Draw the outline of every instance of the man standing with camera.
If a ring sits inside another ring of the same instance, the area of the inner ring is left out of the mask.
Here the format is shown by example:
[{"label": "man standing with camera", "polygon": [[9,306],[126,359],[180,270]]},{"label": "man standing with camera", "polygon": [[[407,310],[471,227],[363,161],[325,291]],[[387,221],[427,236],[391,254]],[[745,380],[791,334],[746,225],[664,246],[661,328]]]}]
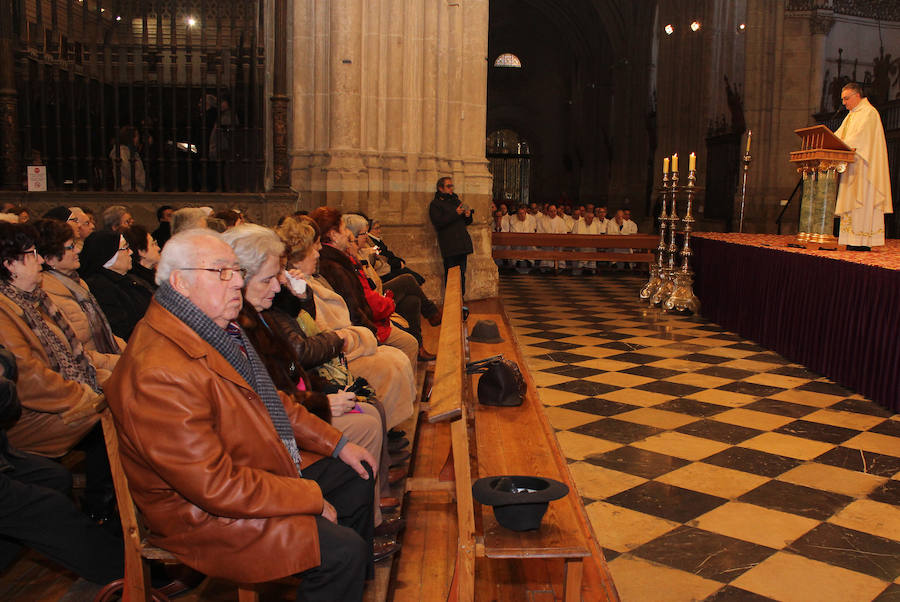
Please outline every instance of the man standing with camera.
[{"label": "man standing with camera", "polygon": [[465,279],[467,256],[473,252],[473,244],[466,227],[472,223],[473,210],[464,204],[454,192],[454,186],[451,177],[441,177],[437,183],[437,190],[429,208],[430,219],[437,232],[445,273],[445,283],[449,268],[460,265],[461,275],[461,286],[463,295],[465,295]]}]

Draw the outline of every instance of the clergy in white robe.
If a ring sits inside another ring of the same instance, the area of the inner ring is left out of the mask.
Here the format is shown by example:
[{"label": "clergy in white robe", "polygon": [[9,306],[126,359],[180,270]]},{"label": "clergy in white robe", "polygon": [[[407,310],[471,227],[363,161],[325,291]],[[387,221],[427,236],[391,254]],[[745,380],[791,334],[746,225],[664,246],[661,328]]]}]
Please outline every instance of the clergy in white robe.
[{"label": "clergy in white robe", "polygon": [[[536,233],[536,221],[534,216],[528,213],[525,206],[521,205],[514,216],[510,216],[509,227],[509,232],[526,233]],[[528,273],[531,268],[532,262],[528,260],[517,260],[515,266],[516,270],[520,273]],[[533,247],[520,246],[512,248],[516,250],[526,250],[533,249]]]},{"label": "clergy in white robe", "polygon": [[[590,235],[598,235],[605,234],[605,228],[601,227],[599,222],[592,213],[585,213],[581,219],[575,222],[572,232],[573,234]],[[573,273],[578,274],[584,269],[594,270],[596,267],[596,262],[592,261],[579,260],[575,262]],[[592,247],[584,247],[577,250],[584,252],[596,252],[598,248]]]},{"label": "clergy in white robe", "polygon": [[847,170],[841,175],[835,212],[840,218],[840,228],[839,243],[854,246],[871,247],[884,245],[884,214],[892,212],[892,201],[886,142],[880,115],[867,99],[862,97],[859,84],[849,83],[842,90],[842,100],[849,113],[835,134],[856,152],[855,161],[849,164]]},{"label": "clergy in white robe", "polygon": [[[547,208],[543,218],[537,221],[537,230],[539,233],[558,234],[564,234],[569,232],[562,218],[557,214],[557,209],[556,205],[550,204]],[[542,269],[555,268],[555,262],[551,260],[543,260],[540,263]],[[553,248],[553,250],[559,250],[559,248]]]}]

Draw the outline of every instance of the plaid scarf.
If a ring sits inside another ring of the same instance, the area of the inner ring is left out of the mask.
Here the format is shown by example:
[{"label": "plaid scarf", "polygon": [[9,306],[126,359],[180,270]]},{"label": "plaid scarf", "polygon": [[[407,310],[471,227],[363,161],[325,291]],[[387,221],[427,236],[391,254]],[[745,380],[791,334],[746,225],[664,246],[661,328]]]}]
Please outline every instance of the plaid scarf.
[{"label": "plaid scarf", "polygon": [[[24,321],[36,336],[48,357],[50,368],[61,374],[64,379],[75,381],[88,385],[97,393],[102,392],[96,381],[96,373],[85,354],[82,346],[68,322],[41,287],[37,287],[31,292],[26,292],[6,282],[0,282],[0,292],[10,299],[23,310]],[[41,310],[62,333],[69,345],[62,341],[50,327]]]},{"label": "plaid scarf", "polygon": [[91,335],[98,352],[108,354],[120,354],[121,350],[115,340],[107,319],[96,299],[87,287],[79,283],[76,279],[49,267],[44,273],[45,277],[49,276],[57,279],[65,288],[71,292],[74,299],[87,317],[91,330]]},{"label": "plaid scarf", "polygon": [[275,387],[264,365],[244,332],[238,326],[239,343],[222,328],[217,325],[188,299],[179,293],[168,283],[163,283],[157,290],[154,297],[159,304],[184,323],[225,358],[260,397],[268,413],[274,428],[294,463],[298,474],[301,474],[300,466],[301,462],[300,454],[289,418]]}]

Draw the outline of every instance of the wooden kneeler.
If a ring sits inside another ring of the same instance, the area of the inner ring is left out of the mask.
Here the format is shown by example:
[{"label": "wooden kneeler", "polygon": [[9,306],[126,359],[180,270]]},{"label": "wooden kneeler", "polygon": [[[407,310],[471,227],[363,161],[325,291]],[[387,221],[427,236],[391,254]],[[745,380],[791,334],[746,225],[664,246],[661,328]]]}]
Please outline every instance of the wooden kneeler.
[{"label": "wooden kneeler", "polygon": [[[177,558],[166,550],[152,545],[146,540],[144,529],[130,492],[128,481],[121,463],[117,433],[113,417],[108,408],[101,413],[102,424],[124,537],[124,554],[125,574],[124,578],[110,583],[99,592],[93,602],[103,602],[119,598],[113,597],[121,592],[121,600],[128,602],[167,602],[169,598],[152,588],[150,581],[149,565],[145,560],[156,560],[166,563],[178,563]],[[238,589],[238,602],[259,602],[259,596],[253,585],[239,584]]]}]

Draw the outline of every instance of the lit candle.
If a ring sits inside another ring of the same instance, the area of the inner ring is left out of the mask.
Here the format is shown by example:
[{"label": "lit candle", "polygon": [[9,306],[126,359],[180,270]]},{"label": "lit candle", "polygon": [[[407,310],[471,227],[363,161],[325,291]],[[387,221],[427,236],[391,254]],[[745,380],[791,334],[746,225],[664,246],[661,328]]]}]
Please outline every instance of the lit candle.
[{"label": "lit candle", "polygon": [[693,151],[691,154],[690,152],[689,163],[689,171],[695,171],[696,167],[696,155]]},{"label": "lit candle", "polygon": [[669,159],[668,157],[664,157],[663,164],[663,174],[668,174],[669,172]]},{"label": "lit candle", "polygon": [[746,149],[746,153],[750,152],[751,141],[752,135],[752,130],[749,130],[748,133]]},{"label": "lit candle", "polygon": [[674,172],[678,172],[678,156],[676,152],[672,157],[672,171]]}]

